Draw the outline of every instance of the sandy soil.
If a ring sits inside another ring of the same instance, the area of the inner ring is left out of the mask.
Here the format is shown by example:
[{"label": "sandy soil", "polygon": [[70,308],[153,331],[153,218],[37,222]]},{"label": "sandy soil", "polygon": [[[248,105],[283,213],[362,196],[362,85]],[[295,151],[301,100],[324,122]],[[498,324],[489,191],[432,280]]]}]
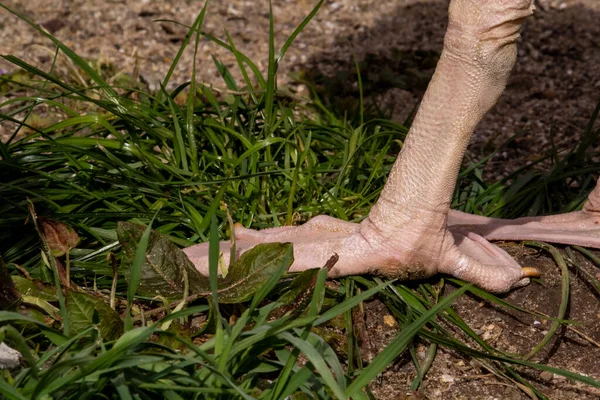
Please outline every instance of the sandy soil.
[{"label": "sandy soil", "polygon": [[[560,149],[576,143],[600,96],[600,0],[548,0],[539,2],[538,11],[524,26],[518,61],[507,89],[499,103],[478,128],[469,151],[473,158],[488,153],[514,134],[519,137],[492,159],[487,172],[497,178],[536,158],[549,148],[552,135]],[[300,73],[321,84],[322,95],[343,101],[356,95],[354,56],[359,61],[367,97],[389,111],[395,120],[404,121],[421,97],[442,45],[447,15],[447,0],[327,0],[315,18],[288,52],[280,68],[280,85],[289,84],[291,72]],[[112,64],[120,71],[132,75],[137,65],[142,78],[154,89],[165,74],[186,33],[185,28],[168,20],[190,25],[201,9],[202,2],[193,1],[73,0],[3,0],[4,4],[42,25],[83,57]],[[598,299],[575,275],[570,318],[584,322],[579,328],[591,341],[565,329],[536,360],[600,378],[600,337]],[[480,363],[444,350],[440,352],[426,381],[426,397],[433,399],[456,399],[529,398],[513,382],[493,376]],[[213,1],[208,10],[204,30],[222,39],[226,29],[240,50],[250,57],[265,72],[267,64],[268,8],[266,1],[246,0]],[[457,305],[463,317],[494,344],[510,351],[523,352],[539,341],[548,323],[490,308],[464,296]],[[5,11],[0,11],[0,53],[15,55],[48,70],[54,51],[50,42]],[[546,270],[545,286],[533,285],[510,294],[508,299],[526,307],[555,315],[560,292],[560,276],[549,260],[528,250],[516,248],[517,256]],[[315,4],[315,0],[273,0],[277,46],[281,45]],[[404,398],[408,384],[414,375],[410,360],[397,360],[373,387],[379,399]],[[234,56],[207,40],[202,40],[196,61],[198,79],[219,88],[224,86],[212,61],[213,55],[228,67],[235,68]],[[532,373],[531,377],[550,398],[598,399],[600,392],[559,378]],[[383,348],[395,331],[380,321],[388,312],[373,301],[367,325],[367,338],[374,349]],[[187,81],[191,75],[193,53],[187,50],[172,81],[172,85]],[[15,67],[0,59],[0,70],[10,71]]]}]

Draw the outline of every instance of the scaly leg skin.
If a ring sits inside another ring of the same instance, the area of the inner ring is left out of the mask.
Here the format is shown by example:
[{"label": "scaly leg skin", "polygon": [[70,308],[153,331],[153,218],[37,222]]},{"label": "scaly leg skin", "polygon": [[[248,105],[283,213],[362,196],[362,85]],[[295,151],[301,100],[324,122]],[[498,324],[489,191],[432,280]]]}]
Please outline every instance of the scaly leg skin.
[{"label": "scaly leg skin", "polygon": [[450,211],[448,222],[449,229],[454,232],[475,232],[489,240],[535,240],[572,245],[578,245],[587,247],[600,248],[600,178],[594,190],[589,196],[581,211],[555,215],[536,217],[526,217],[510,220],[498,219],[472,215],[457,211]]},{"label": "scaly leg skin", "polygon": [[[405,279],[423,278],[438,273],[446,273],[474,283],[487,290],[501,292],[527,284],[536,271],[522,268],[504,251],[490,243],[477,233],[460,229],[448,230],[448,213],[457,176],[464,153],[477,124],[495,103],[503,91],[516,58],[516,42],[522,21],[533,12],[533,0],[451,0],[449,12],[449,23],[440,60],[403,147],[379,199],[363,222],[354,224],[320,216],[299,227],[288,227],[254,231],[240,227],[235,229],[238,254],[261,242],[292,242],[294,246],[294,261],[291,271],[322,267],[335,252],[340,258],[330,273],[332,277],[357,274],[374,273]],[[186,254],[199,270],[206,274],[208,270],[208,244],[202,244],[185,249]],[[222,242],[221,251],[227,262],[229,257],[229,242]]]}]

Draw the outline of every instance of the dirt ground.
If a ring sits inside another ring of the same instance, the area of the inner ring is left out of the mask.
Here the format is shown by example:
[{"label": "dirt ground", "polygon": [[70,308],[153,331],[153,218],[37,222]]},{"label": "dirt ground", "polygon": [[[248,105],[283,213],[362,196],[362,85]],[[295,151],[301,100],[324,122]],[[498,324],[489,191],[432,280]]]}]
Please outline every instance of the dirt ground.
[{"label": "dirt ground", "polygon": [[[524,24],[518,61],[507,88],[499,103],[478,127],[468,153],[475,158],[488,153],[513,135],[519,136],[490,162],[487,172],[492,178],[506,175],[549,149],[552,140],[562,149],[576,142],[600,97],[600,0],[545,0],[538,2],[537,13]],[[335,94],[341,102],[357,95],[353,56],[359,61],[367,96],[398,121],[404,121],[421,98],[442,45],[447,15],[447,0],[327,0],[317,15],[289,50],[280,67],[279,86],[301,91],[301,87],[291,84],[290,74],[299,73],[321,85],[324,97]],[[2,3],[42,25],[83,57],[113,64],[120,71],[131,75],[138,66],[142,78],[152,88],[157,88],[185,36],[186,28],[168,20],[190,25],[204,4],[198,1],[68,0],[4,0]],[[588,339],[566,329],[535,359],[600,379],[600,322],[599,301],[577,275],[572,275],[572,301],[568,317],[583,323],[577,327]],[[426,380],[425,395],[431,399],[524,399],[528,396],[512,382],[494,377],[476,361],[442,350]],[[239,49],[266,72],[268,51],[268,4],[266,0],[220,0],[209,4],[204,30],[224,40],[226,29]],[[465,296],[458,302],[458,309],[473,328],[486,336],[491,343],[514,352],[525,352],[540,340],[550,323],[493,309]],[[14,55],[48,70],[55,50],[49,42],[6,11],[0,11],[0,53]],[[560,274],[550,260],[527,249],[515,248],[519,258],[544,270],[544,286],[536,284],[511,293],[506,299],[524,307],[555,315],[560,298]],[[273,0],[276,37],[276,46],[280,46],[317,2],[313,0]],[[212,61],[213,56],[235,71],[235,58],[226,51],[205,39],[201,43],[196,61],[198,79],[219,89],[225,87]],[[380,399],[402,398],[414,373],[408,360],[398,360],[373,387]],[[600,391],[565,380],[532,372],[531,377],[550,398],[598,399]],[[380,321],[387,312],[374,302],[369,305],[375,313],[367,322],[370,342],[379,349],[392,337],[394,330]],[[191,50],[185,53],[171,82],[172,86],[190,79],[193,54]],[[0,59],[0,70],[11,71],[15,67]]]},{"label": "dirt ground", "polygon": [[[425,379],[424,397],[406,391],[415,375],[414,368],[409,356],[399,359],[371,386],[378,399],[442,399],[446,400],[497,399],[525,400],[531,398],[515,382],[495,376],[481,361],[460,355],[452,351],[441,349]],[[561,368],[598,379],[600,375],[600,314],[599,299],[580,276],[571,269],[570,303],[566,318],[579,322],[570,329],[561,329],[546,347],[531,359],[550,366]],[[512,354],[526,354],[541,341],[553,322],[545,319],[538,319],[526,314],[493,307],[471,296],[462,296],[453,307],[475,332],[496,348]],[[556,317],[561,299],[561,274],[553,259],[543,252],[530,248],[508,244],[502,247],[513,256],[523,266],[534,266],[542,272],[541,280],[526,287],[514,291],[504,297],[506,301],[519,307]],[[600,399],[600,390],[550,373],[517,368],[549,399]],[[367,343],[363,345],[363,353],[382,348],[391,341],[399,328],[395,326],[390,327],[388,312],[382,303],[375,301],[367,305],[366,331]],[[575,262],[591,273],[599,277],[598,269],[576,254]],[[418,358],[424,358],[428,343],[416,344]],[[459,332],[447,326],[460,338],[465,339]]]}]

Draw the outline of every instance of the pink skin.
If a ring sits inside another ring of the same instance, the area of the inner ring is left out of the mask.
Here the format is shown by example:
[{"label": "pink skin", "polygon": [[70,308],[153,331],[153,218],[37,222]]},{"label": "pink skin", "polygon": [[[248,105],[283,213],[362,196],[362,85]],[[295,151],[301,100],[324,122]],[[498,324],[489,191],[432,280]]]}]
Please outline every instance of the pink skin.
[{"label": "pink skin", "polygon": [[[439,273],[446,273],[474,283],[489,291],[504,292],[526,284],[538,272],[530,268],[522,268],[504,251],[486,240],[535,239],[600,248],[600,185],[591,195],[583,211],[560,216],[520,219],[509,221],[470,215],[449,210],[457,176],[464,153],[477,124],[502,93],[516,58],[516,45],[521,23],[533,10],[533,0],[451,0],[448,29],[439,63],[406,140],[380,197],[365,220],[358,224],[323,216],[315,217],[302,226],[275,228],[258,231],[236,226],[236,257],[257,244],[269,242],[293,242],[295,261],[289,270],[298,271],[323,266],[334,253],[340,257],[330,273],[331,277],[370,273],[405,279],[423,278]],[[208,243],[185,248],[186,255],[202,273],[208,274]],[[229,263],[230,242],[220,242],[223,262]]]},{"label": "pink skin", "polygon": [[449,212],[448,225],[450,230],[475,232],[489,240],[535,240],[572,245],[578,245],[587,247],[600,248],[600,178],[596,187],[589,196],[582,210],[563,214],[537,217],[525,217],[512,220],[506,220],[473,215],[453,210]]}]

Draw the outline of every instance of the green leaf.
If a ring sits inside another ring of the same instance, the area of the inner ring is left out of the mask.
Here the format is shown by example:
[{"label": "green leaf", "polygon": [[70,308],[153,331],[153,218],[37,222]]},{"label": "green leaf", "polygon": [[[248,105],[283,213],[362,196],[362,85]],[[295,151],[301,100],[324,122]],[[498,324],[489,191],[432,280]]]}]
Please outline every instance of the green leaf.
[{"label": "green leaf", "polygon": [[[150,235],[144,261],[141,267],[139,283],[137,290],[138,294],[151,297],[159,295],[168,298],[178,298],[184,293],[184,276],[188,275],[190,294],[208,292],[208,279],[198,272],[183,251],[170,241],[168,237],[156,231],[152,231]],[[138,224],[127,222],[119,222],[117,229],[118,238],[123,247],[126,261],[125,265],[131,265],[139,242],[146,228]],[[122,272],[128,281],[130,277],[129,268],[125,268]]]},{"label": "green leaf", "polygon": [[[186,272],[189,280],[190,295],[208,296],[211,292],[208,278],[198,272],[182,250],[170,241],[168,237],[152,230],[149,240],[144,262],[141,268],[141,274],[137,293],[146,296],[163,296],[169,298],[178,298],[183,294],[184,286],[184,277]],[[247,300],[281,267],[289,268],[293,261],[293,252],[291,243],[267,243],[258,245],[245,253],[235,262],[230,266],[227,277],[219,279],[217,292],[220,303],[239,303]],[[128,222],[119,222],[117,229],[119,240],[123,246],[126,260],[130,264],[145,228],[144,226]],[[129,272],[126,268],[123,273],[129,280]]]},{"label": "green leaf", "polygon": [[318,372],[329,389],[335,394],[335,398],[342,399],[346,398],[344,391],[345,388],[341,387],[335,379],[323,357],[315,347],[306,341],[300,338],[294,336],[288,332],[281,332],[278,336],[287,341],[304,353],[313,366]]},{"label": "green leaf", "polygon": [[58,346],[62,345],[66,341],[66,337],[59,332],[47,326],[47,324],[39,321],[33,318],[15,312],[5,311],[0,311],[0,324],[6,322],[11,324],[20,323],[31,323],[37,326],[48,339]]},{"label": "green leaf", "polygon": [[33,281],[23,277],[14,275],[11,278],[16,288],[21,295],[33,297],[47,302],[57,302],[58,300],[56,293],[56,288],[53,286],[44,284],[40,281]]},{"label": "green leaf", "polygon": [[256,246],[243,254],[240,259],[233,263],[230,267],[227,277],[219,281],[219,302],[224,303],[238,303],[249,299],[257,290],[263,286],[276,271],[284,266],[286,270],[290,267],[293,262],[293,251],[291,243],[265,243]]},{"label": "green leaf", "polygon": [[113,340],[119,337],[123,332],[123,323],[118,313],[112,309],[101,299],[86,293],[71,291],[66,294],[66,299],[67,309],[71,323],[71,329],[73,333],[78,333],[88,328],[94,323],[94,315],[96,312],[99,320],[98,326],[99,330],[105,340]]},{"label": "green leaf", "polygon": [[26,400],[27,398],[19,393],[19,391],[7,382],[6,382],[2,376],[0,376],[0,391],[6,399],[15,400]]}]

